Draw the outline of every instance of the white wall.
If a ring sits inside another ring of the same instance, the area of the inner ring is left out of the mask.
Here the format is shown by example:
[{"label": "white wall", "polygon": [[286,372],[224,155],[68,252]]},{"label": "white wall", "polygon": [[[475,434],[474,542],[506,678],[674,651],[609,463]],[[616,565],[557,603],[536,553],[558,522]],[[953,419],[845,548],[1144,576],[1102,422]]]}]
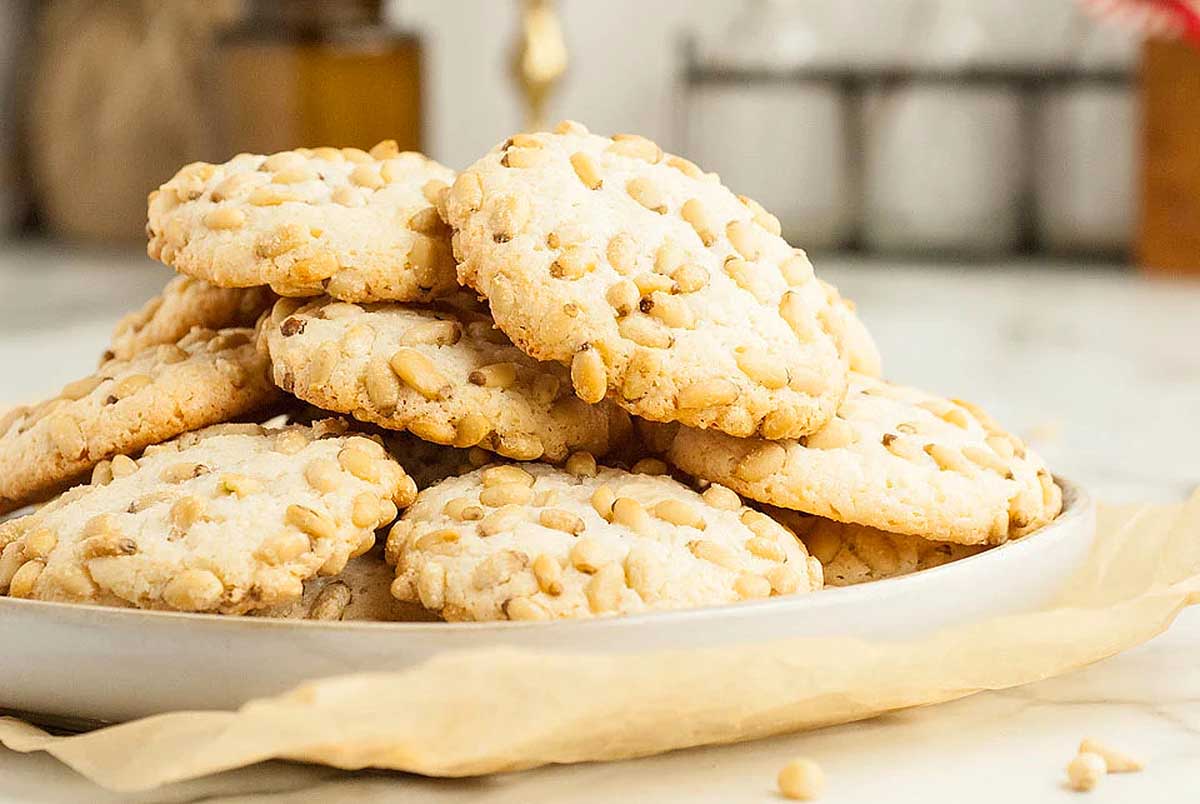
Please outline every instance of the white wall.
[{"label": "white wall", "polygon": [[[823,57],[848,60],[987,60],[1043,62],[1072,59],[1127,63],[1132,52],[1129,36],[1114,28],[1101,28],[1083,21],[1077,0],[782,0],[818,33]],[[561,11],[570,57],[570,71],[552,105],[552,118],[575,117],[601,132],[638,131],[674,148],[679,142],[672,88],[680,57],[678,44],[684,31],[698,31],[717,42],[731,19],[744,5],[742,0],[561,0]],[[428,85],[427,139],[431,155],[458,169],[520,127],[520,101],[510,76],[509,62],[517,21],[518,0],[391,0],[393,17],[426,33]]]}]

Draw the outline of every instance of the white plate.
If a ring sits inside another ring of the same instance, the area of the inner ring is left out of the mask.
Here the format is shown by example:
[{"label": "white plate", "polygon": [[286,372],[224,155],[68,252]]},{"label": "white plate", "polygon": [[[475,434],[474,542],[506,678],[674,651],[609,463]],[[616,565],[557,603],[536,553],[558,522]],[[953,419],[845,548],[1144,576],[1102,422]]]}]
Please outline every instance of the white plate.
[{"label": "white plate", "polygon": [[447,651],[502,646],[561,652],[619,653],[661,649],[685,649],[810,636],[842,635],[876,640],[908,638],[969,621],[1028,610],[1049,602],[1086,557],[1095,532],[1095,502],[1079,488],[1063,479],[1064,511],[1055,522],[1030,536],[956,562],[900,578],[806,595],[717,607],[598,620],[545,623],[411,623],[311,622],[145,611],[0,598],[0,708],[65,718],[113,722],[182,709],[234,709],[253,698],[277,694],[312,678],[361,671],[400,670]]}]

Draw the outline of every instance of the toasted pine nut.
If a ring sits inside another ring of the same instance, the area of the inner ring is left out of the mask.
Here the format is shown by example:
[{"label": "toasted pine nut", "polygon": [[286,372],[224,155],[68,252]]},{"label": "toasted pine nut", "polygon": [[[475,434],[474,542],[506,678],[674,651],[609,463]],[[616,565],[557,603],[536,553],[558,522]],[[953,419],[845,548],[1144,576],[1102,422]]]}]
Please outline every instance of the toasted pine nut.
[{"label": "toasted pine nut", "polygon": [[588,452],[581,451],[573,453],[568,457],[564,468],[570,474],[577,477],[594,477],[597,472],[597,464],[593,455]]},{"label": "toasted pine nut", "polygon": [[652,179],[645,176],[638,176],[628,181],[625,188],[628,194],[639,204],[649,210],[664,215],[667,211],[666,203],[659,188]]},{"label": "toasted pine nut", "polygon": [[813,278],[813,268],[807,257],[800,253],[789,257],[780,264],[779,269],[784,280],[789,286],[796,287],[801,286]]},{"label": "toasted pine nut", "polygon": [[539,523],[545,527],[564,532],[572,535],[576,535],[584,531],[584,522],[580,517],[567,511],[559,509],[543,509],[539,515]]},{"label": "toasted pine nut", "polygon": [[718,484],[712,484],[701,495],[705,502],[716,509],[738,511],[742,506],[742,501],[737,494],[725,486]]},{"label": "toasted pine nut", "polygon": [[590,499],[592,506],[601,517],[607,521],[611,521],[613,517],[613,510],[616,499],[615,495],[612,490],[608,485],[601,485],[595,489]]},{"label": "toasted pine nut", "polygon": [[733,382],[723,379],[712,379],[695,382],[686,387],[678,393],[677,404],[680,409],[699,409],[714,406],[728,405],[734,402],[739,394],[738,388]]},{"label": "toasted pine nut", "polygon": [[238,229],[246,223],[246,216],[243,210],[235,207],[226,207],[222,206],[211,210],[204,216],[204,223],[209,229],[220,230]]},{"label": "toasted pine nut", "polygon": [[379,480],[379,469],[376,462],[367,451],[352,444],[349,444],[338,452],[338,462],[342,468],[361,480],[373,483]]},{"label": "toasted pine nut", "polygon": [[741,563],[732,549],[722,544],[706,539],[700,539],[688,543],[688,547],[692,554],[698,558],[731,570],[741,569]]},{"label": "toasted pine nut", "polygon": [[801,579],[798,573],[786,564],[781,564],[767,570],[763,576],[769,581],[774,592],[780,595],[792,594],[799,590]]},{"label": "toasted pine nut", "polygon": [[741,599],[757,599],[766,598],[771,595],[772,588],[770,582],[764,577],[748,572],[744,572],[739,574],[734,583],[734,590]]},{"label": "toasted pine nut", "polygon": [[607,370],[598,350],[586,344],[581,350],[576,352],[572,360],[571,369],[571,380],[577,395],[586,402],[593,404],[598,403],[604,396],[607,390]]},{"label": "toasted pine nut", "polygon": [[570,551],[569,556],[572,566],[581,572],[588,573],[594,573],[608,561],[608,552],[601,541],[593,537],[585,536],[576,541]]},{"label": "toasted pine nut", "polygon": [[176,576],[163,588],[163,601],[173,608],[184,611],[203,611],[215,608],[224,592],[223,584],[217,576],[210,571],[199,569],[188,569]]},{"label": "toasted pine nut", "polygon": [[336,528],[332,520],[327,516],[308,507],[292,504],[285,510],[285,522],[297,528],[304,533],[316,539],[325,539],[332,538],[336,533]]},{"label": "toasted pine nut", "polygon": [[744,456],[735,467],[734,474],[741,479],[751,482],[760,481],[777,472],[783,467],[787,456],[786,450],[778,443],[766,442],[755,448]]},{"label": "toasted pine nut", "polygon": [[470,372],[467,379],[473,384],[486,387],[509,388],[517,379],[517,364],[510,362],[501,362],[482,366]]},{"label": "toasted pine nut", "polygon": [[1107,769],[1104,758],[1097,754],[1089,752],[1082,752],[1072,759],[1067,768],[1068,783],[1073,790],[1084,792],[1092,790],[1106,773]]},{"label": "toasted pine nut", "polygon": [[788,371],[784,361],[774,359],[767,353],[752,347],[739,347],[735,350],[738,367],[751,379],[769,389],[774,390],[779,389],[787,385],[789,378]]},{"label": "toasted pine nut", "polygon": [[821,768],[815,761],[805,758],[798,758],[787,763],[779,772],[777,779],[777,783],[782,795],[788,799],[806,801],[820,797],[824,789],[824,774]]},{"label": "toasted pine nut", "polygon": [[680,211],[683,218],[693,227],[705,247],[710,246],[716,241],[716,235],[709,214],[700,199],[693,198],[684,203]]},{"label": "toasted pine nut", "polygon": [[733,220],[726,227],[726,235],[737,252],[746,260],[751,262],[757,260],[761,252],[760,235],[749,222],[740,220]]},{"label": "toasted pine nut", "polygon": [[616,134],[611,138],[615,141],[606,148],[606,152],[643,160],[652,164],[661,160],[663,153],[660,147],[653,141],[639,135],[623,134]]},{"label": "toasted pine nut", "polygon": [[669,498],[660,501],[653,507],[654,514],[659,518],[674,525],[690,527],[699,530],[705,530],[706,522],[698,510],[684,501]]},{"label": "toasted pine nut", "polygon": [[426,398],[431,400],[440,398],[448,384],[445,378],[428,357],[415,349],[406,347],[398,350],[389,360],[390,367],[402,381]]},{"label": "toasted pine nut", "polygon": [[619,609],[622,592],[625,588],[625,579],[622,567],[616,562],[609,562],[596,570],[594,575],[588,582],[585,588],[585,592],[592,612],[598,614],[615,611]]},{"label": "toasted pine nut", "polygon": [[587,153],[580,151],[571,155],[570,162],[578,178],[588,189],[595,190],[602,186],[602,178],[596,161]]},{"label": "toasted pine nut", "polygon": [[533,492],[529,486],[521,483],[505,483],[484,488],[480,493],[479,500],[481,504],[490,507],[501,507],[507,505],[526,505],[532,500]]},{"label": "toasted pine nut", "polygon": [[480,481],[485,489],[495,486],[513,484],[529,487],[533,485],[535,481],[531,474],[518,466],[512,465],[491,466],[481,472]]},{"label": "toasted pine nut", "polygon": [[1092,753],[1098,755],[1104,760],[1107,772],[1113,773],[1137,772],[1143,770],[1143,765],[1140,761],[1121,752],[1114,750],[1092,738],[1086,738],[1081,741],[1079,748],[1079,753]]},{"label": "toasted pine nut", "polygon": [[532,570],[539,587],[544,593],[555,596],[561,593],[563,589],[562,578],[562,568],[557,559],[547,554],[541,554],[533,561]]}]

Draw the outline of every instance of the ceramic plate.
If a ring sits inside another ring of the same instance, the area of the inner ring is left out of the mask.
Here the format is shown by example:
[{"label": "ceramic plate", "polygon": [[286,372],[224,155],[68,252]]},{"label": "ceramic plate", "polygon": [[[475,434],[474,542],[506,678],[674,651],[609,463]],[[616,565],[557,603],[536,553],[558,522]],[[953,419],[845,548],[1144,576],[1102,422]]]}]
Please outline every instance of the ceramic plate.
[{"label": "ceramic plate", "polygon": [[400,670],[445,652],[499,646],[561,652],[619,653],[663,649],[686,649],[811,636],[841,635],[876,640],[916,637],[947,626],[1032,609],[1050,601],[1087,556],[1095,531],[1094,501],[1078,487],[1059,478],[1064,491],[1064,510],[1054,523],[1027,537],[953,563],[903,577],[805,595],[709,608],[586,621],[542,623],[387,623],[290,621],[70,605],[0,597],[0,708],[61,718],[112,722],[181,709],[234,709],[253,698],[276,694],[312,678],[361,671]]}]

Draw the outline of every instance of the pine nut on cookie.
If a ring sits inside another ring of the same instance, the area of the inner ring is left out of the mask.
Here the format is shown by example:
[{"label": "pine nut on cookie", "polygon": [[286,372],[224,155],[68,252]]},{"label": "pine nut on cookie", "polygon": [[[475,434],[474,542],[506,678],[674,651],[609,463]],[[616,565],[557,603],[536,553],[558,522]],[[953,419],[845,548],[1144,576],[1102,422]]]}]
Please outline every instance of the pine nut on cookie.
[{"label": "pine nut on cookie", "polygon": [[720,433],[679,427],[666,451],[670,461],[686,473],[726,485],[751,499],[844,522],[865,525],[885,531],[962,544],[996,544],[1030,532],[1052,520],[1062,508],[1062,494],[1040,457],[975,405],[852,373],[849,392],[836,417],[816,433],[797,440],[734,439]]},{"label": "pine nut on cookie", "polygon": [[0,419],[0,507],[0,514],[44,498],[81,479],[90,471],[111,472],[111,467],[103,462],[116,456],[137,455],[145,446],[165,441],[189,430],[227,421],[264,407],[281,396],[270,381],[268,361],[253,344],[253,330],[233,328],[218,331],[196,328],[175,343],[147,347],[127,360],[110,359],[93,374],[66,385],[58,396],[34,406],[17,408]]},{"label": "pine nut on cookie", "polygon": [[415,496],[415,486],[379,443],[358,435],[322,437],[322,428],[295,426],[273,430],[250,424],[206,428],[150,448],[136,461],[120,455],[112,461],[112,475],[71,490],[30,515],[0,524],[0,591],[13,597],[232,614],[283,604],[301,597],[305,578],[340,573],[350,558],[372,549],[375,529],[387,525]]},{"label": "pine nut on cookie", "polygon": [[568,461],[569,472],[542,463],[492,465],[427,488],[388,535],[387,556],[398,568],[392,591],[401,600],[416,601],[448,620],[539,620],[590,617],[720,604],[814,590],[821,587],[821,568],[792,533],[766,515],[745,507],[735,493],[716,485],[701,494],[664,475],[635,474],[581,459]]},{"label": "pine nut on cookie", "polygon": [[513,459],[563,461],[573,449],[604,453],[629,416],[610,402],[590,406],[572,394],[568,369],[556,363],[538,363],[513,346],[487,315],[449,305],[428,308],[396,303],[359,305],[322,299],[297,306],[295,299],[279,301],[269,319],[264,319],[262,336],[271,356],[275,381],[281,388],[321,408],[344,413],[388,429],[407,430],[428,441],[461,448],[481,447]]},{"label": "pine nut on cookie", "polygon": [[451,170],[416,152],[399,152],[394,141],[384,141],[367,152],[352,148],[303,148],[271,155],[240,154],[224,164],[195,163],[187,166],[149,196],[148,255],[184,273],[223,287],[268,286],[281,295],[305,297],[326,294],[348,301],[426,301],[457,290],[448,232],[432,204],[455,177]]},{"label": "pine nut on cookie", "polygon": [[633,135],[596,136],[577,123],[564,122],[552,133],[520,134],[502,143],[458,177],[440,208],[452,228],[459,280],[487,297],[496,323],[523,351],[538,359],[569,364],[575,393],[590,403],[607,396],[642,418],[718,429],[736,436],[797,437],[816,430],[832,417],[845,391],[849,354],[842,338],[855,314],[816,280],[807,257],[780,238],[778,221],[753,200],[737,196],[689,161],[664,153],[652,141]]}]

